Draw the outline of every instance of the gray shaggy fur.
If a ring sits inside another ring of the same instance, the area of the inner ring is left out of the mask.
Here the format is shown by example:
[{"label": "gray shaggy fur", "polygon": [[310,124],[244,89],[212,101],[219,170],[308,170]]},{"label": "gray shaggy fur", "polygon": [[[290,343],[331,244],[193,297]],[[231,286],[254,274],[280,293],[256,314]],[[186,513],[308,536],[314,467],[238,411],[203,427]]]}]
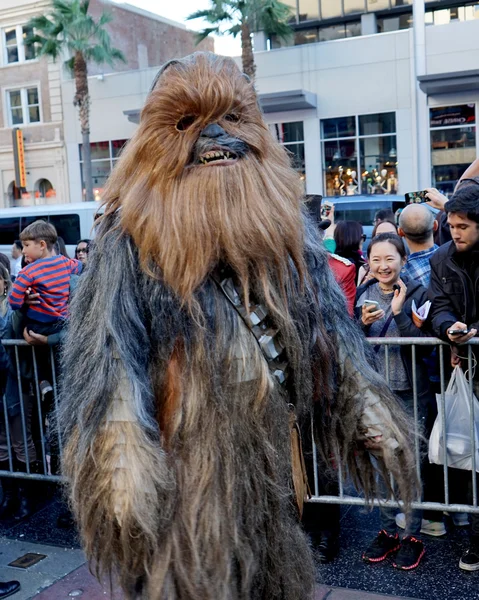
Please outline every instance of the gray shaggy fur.
[{"label": "gray shaggy fur", "polygon": [[[305,252],[310,278],[286,291],[296,330],[285,339],[293,375],[287,395],[270,378],[255,341],[213,282],[207,280],[194,296],[202,316],[201,322],[179,303],[158,276],[152,279],[139,269],[137,251],[114,217],[105,218],[71,306],[71,318],[64,354],[64,376],[59,425],[68,448],[64,466],[70,485],[69,492],[89,559],[95,563],[99,575],[106,572],[118,578],[128,597],[152,600],[298,600],[312,597],[315,571],[307,541],[298,524],[292,494],[287,401],[295,403],[300,419],[307,421],[314,410],[317,440],[325,456],[336,455],[369,497],[375,491],[375,469],[365,445],[369,434],[363,418],[371,396],[386,441],[397,442],[382,447],[379,465],[394,472],[403,500],[411,500],[415,483],[410,478],[414,461],[408,436],[409,424],[391,393],[369,364],[369,351],[357,326],[348,318],[344,299],[330,272],[325,253],[312,224],[307,221]],[[167,368],[180,339],[183,363],[181,383],[188,401],[181,407],[177,432],[166,448],[157,420]],[[235,385],[236,364],[231,349],[236,341],[243,349],[243,357],[250,357],[254,378]],[[111,425],[113,405],[122,393],[129,408],[124,427]],[[327,371],[317,364],[318,346],[329,347],[333,367]],[[120,470],[134,498],[131,502],[126,492],[120,503],[114,482]],[[266,381],[262,403],[257,404],[261,383]],[[145,454],[134,455],[136,446]]]}]

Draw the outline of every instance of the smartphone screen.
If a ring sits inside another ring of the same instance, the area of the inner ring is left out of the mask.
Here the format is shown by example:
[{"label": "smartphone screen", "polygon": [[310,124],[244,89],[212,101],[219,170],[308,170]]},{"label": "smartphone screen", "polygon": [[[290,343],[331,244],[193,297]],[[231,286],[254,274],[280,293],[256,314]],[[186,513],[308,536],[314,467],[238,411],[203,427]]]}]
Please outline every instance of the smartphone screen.
[{"label": "smartphone screen", "polygon": [[426,196],[427,192],[426,190],[421,190],[423,191],[414,192],[410,192],[405,194],[405,200],[407,204],[420,203],[424,203],[429,201]]}]

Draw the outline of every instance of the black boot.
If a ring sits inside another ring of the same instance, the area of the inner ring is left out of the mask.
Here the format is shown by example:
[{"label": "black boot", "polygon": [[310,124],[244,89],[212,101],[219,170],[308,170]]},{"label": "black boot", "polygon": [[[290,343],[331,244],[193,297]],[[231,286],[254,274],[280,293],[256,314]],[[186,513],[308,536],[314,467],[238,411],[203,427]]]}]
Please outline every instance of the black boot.
[{"label": "black boot", "polygon": [[[6,519],[12,516],[18,505],[17,481],[13,478],[7,477],[3,477],[1,480],[3,495],[3,499],[0,505],[0,519]],[[10,471],[9,460],[0,461],[0,470]]]},{"label": "black boot", "polygon": [[21,589],[20,582],[13,580],[6,582],[0,582],[0,599],[6,598],[14,594]]},{"label": "black boot", "polygon": [[[38,482],[34,480],[24,479],[19,479],[18,487],[19,507],[13,516],[17,520],[21,520],[27,518],[32,514],[34,507],[34,502],[33,498],[34,490],[34,485],[38,486]],[[40,473],[40,463],[36,461],[34,462],[30,462],[30,473]],[[26,472],[26,464],[19,461],[17,461],[17,471],[22,472]]]}]

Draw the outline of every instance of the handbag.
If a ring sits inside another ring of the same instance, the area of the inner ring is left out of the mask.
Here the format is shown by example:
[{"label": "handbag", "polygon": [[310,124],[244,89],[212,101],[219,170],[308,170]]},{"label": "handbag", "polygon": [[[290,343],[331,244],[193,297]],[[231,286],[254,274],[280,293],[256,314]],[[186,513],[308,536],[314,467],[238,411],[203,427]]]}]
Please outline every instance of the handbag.
[{"label": "handbag", "polygon": [[[429,441],[429,461],[435,464],[444,465],[444,448],[447,453],[447,466],[472,471],[471,407],[469,385],[467,378],[460,367],[456,366],[453,372],[445,393],[445,418],[446,440],[444,445],[443,426],[441,411],[441,395],[437,394],[438,415],[434,424]],[[473,395],[474,413],[474,427],[476,466],[476,472],[479,472],[479,401]]]},{"label": "handbag", "polygon": [[[288,375],[288,365],[285,359],[284,347],[280,339],[280,332],[266,327],[269,315],[266,307],[257,304],[251,299],[250,310],[246,310],[232,277],[232,273],[228,273],[227,269],[219,269],[211,275],[213,280],[253,335],[257,342],[273,376],[282,387],[285,383]],[[299,515],[301,519],[305,503],[311,496],[303,453],[301,434],[294,405],[289,402],[289,422],[291,457],[292,479],[295,500]]]}]

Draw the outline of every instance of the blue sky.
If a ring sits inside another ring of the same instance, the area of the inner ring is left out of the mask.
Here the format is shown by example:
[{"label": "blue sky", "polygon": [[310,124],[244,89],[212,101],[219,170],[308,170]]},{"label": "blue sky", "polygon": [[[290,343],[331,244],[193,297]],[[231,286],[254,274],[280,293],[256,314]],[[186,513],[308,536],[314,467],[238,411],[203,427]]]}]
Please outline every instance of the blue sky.
[{"label": "blue sky", "polygon": [[[125,3],[131,4],[173,20],[184,24],[190,29],[201,29],[205,26],[204,22],[198,20],[186,22],[186,17],[195,11],[204,9],[209,7],[209,0],[125,0],[112,0],[118,4]],[[215,48],[217,53],[234,56],[240,55],[240,47],[239,36],[236,40],[230,37],[223,36],[215,39]]]}]

